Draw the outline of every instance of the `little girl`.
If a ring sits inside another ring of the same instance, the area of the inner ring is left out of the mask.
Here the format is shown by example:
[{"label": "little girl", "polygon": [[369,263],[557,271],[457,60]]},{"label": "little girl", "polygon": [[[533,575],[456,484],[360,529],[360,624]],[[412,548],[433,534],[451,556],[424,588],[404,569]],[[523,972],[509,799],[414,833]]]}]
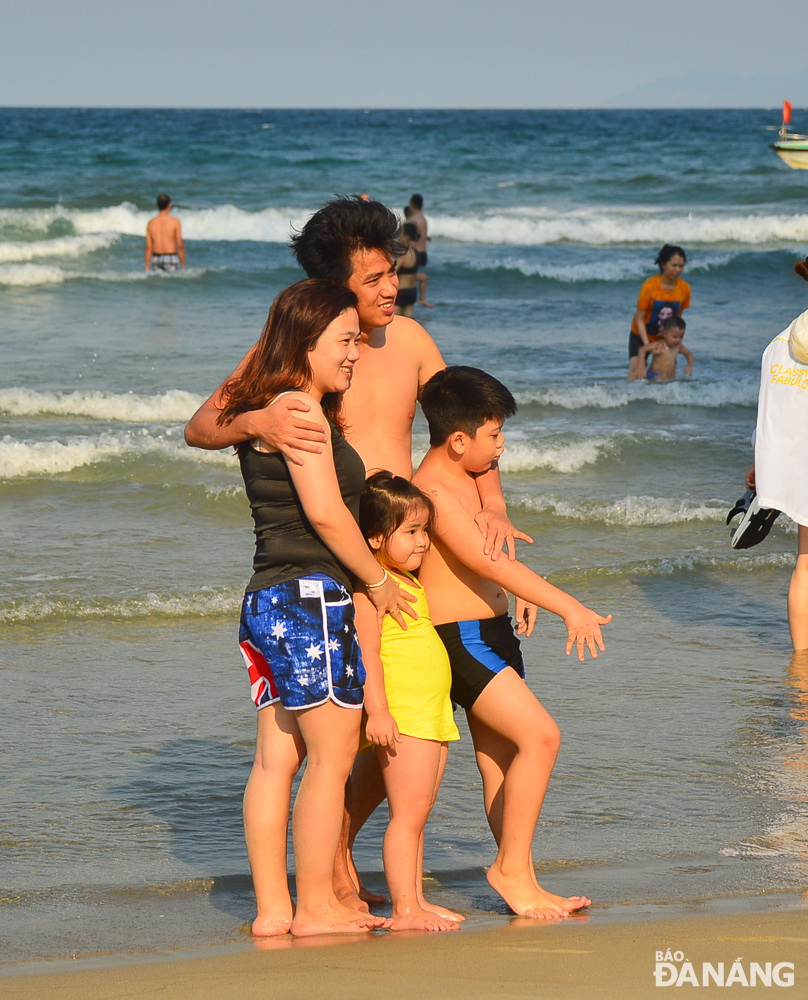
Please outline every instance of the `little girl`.
[{"label": "little girl", "polygon": [[381,566],[394,577],[404,591],[415,595],[418,619],[409,622],[406,630],[386,616],[380,637],[377,612],[364,593],[355,593],[356,625],[367,674],[365,689],[366,733],[378,757],[388,799],[390,818],[383,844],[384,867],[393,906],[391,930],[455,930],[464,917],[426,901],[422,893],[424,828],[435,801],[447,761],[448,741],[459,739],[449,695],[451,676],[447,653],[432,624],[424,591],[414,575],[428,550],[434,514],[431,501],[407,480],[382,470],[369,477],[360,497],[360,527]]}]

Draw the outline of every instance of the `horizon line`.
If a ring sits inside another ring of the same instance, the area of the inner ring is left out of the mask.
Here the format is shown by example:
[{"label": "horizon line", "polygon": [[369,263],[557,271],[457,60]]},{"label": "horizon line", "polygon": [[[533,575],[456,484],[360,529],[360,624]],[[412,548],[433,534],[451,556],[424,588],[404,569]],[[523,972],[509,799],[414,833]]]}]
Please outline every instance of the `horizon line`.
[{"label": "horizon line", "polygon": [[425,106],[402,106],[388,107],[308,105],[217,105],[123,104],[106,105],[84,104],[0,104],[0,110],[72,110],[76,111],[97,110],[131,110],[216,111],[221,110],[242,111],[350,111],[367,113],[386,112],[424,112],[475,111],[560,111],[733,111],[737,110],[760,111],[779,111],[782,105],[778,102],[774,105],[684,105],[680,106],[662,105],[628,105],[624,106],[590,105],[530,107],[522,106],[484,106],[456,105],[439,107]]}]

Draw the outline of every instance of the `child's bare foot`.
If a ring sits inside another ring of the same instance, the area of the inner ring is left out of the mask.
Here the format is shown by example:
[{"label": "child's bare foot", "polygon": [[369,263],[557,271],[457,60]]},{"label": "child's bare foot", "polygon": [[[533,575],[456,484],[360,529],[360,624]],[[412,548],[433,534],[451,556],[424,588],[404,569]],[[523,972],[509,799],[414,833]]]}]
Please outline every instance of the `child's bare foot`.
[{"label": "child's bare foot", "polygon": [[254,937],[271,937],[284,935],[289,932],[293,917],[291,901],[288,906],[279,908],[275,911],[269,911],[258,915],[253,922],[251,928]]},{"label": "child's bare foot", "polygon": [[367,915],[351,919],[342,907],[336,905],[325,907],[321,910],[302,913],[299,908],[293,918],[290,927],[290,933],[297,937],[303,937],[321,934],[352,934],[368,932],[373,928],[368,922],[378,920]]},{"label": "child's bare foot", "polygon": [[421,904],[423,909],[434,913],[446,920],[457,923],[463,923],[466,918],[461,914],[425,900]]},{"label": "child's bare foot", "polygon": [[434,305],[426,300],[423,299],[419,301],[419,305],[429,308],[433,308],[435,306]]},{"label": "child's bare foot", "polygon": [[538,919],[562,919],[568,916],[568,911],[553,901],[551,897],[537,886],[528,873],[522,878],[506,878],[494,864],[486,873],[487,880],[491,886],[517,915]]},{"label": "child's bare foot", "polygon": [[458,922],[445,918],[429,909],[418,906],[397,912],[394,910],[389,927],[391,931],[404,931],[417,930],[433,932],[449,931],[458,929]]}]

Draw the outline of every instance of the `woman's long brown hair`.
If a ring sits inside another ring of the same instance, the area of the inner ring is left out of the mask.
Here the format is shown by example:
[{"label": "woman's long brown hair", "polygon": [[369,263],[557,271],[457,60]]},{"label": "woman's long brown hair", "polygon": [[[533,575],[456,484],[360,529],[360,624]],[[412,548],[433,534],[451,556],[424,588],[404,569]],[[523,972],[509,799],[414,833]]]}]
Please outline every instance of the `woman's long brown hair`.
[{"label": "woman's long brown hair", "polygon": [[[222,389],[225,403],[217,419],[219,425],[227,424],[241,413],[266,407],[280,392],[292,389],[308,391],[313,378],[308,356],[327,326],[344,311],[357,306],[356,295],[344,286],[317,279],[308,279],[293,284],[280,293],[274,301],[257,345],[246,361],[242,370],[228,379]],[[330,393],[323,397],[321,405],[326,416],[341,429],[342,394]]]}]

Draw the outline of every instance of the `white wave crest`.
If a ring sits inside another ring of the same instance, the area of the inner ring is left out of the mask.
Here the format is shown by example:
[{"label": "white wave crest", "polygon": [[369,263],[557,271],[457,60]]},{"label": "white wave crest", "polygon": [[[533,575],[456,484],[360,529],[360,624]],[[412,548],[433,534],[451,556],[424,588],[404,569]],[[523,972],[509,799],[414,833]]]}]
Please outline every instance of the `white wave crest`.
[{"label": "white wave crest", "polygon": [[105,433],[95,436],[72,437],[65,442],[54,440],[31,442],[18,441],[8,436],[0,439],[0,479],[13,479],[61,474],[116,458],[138,458],[148,454],[165,457],[173,461],[180,460],[235,467],[235,458],[231,452],[212,452],[189,448],[181,440],[167,435],[153,436],[143,429],[138,432]]},{"label": "white wave crest", "polygon": [[780,569],[793,568],[794,560],[793,553],[774,552],[758,555],[751,555],[746,552],[734,553],[727,544],[727,556],[686,555],[597,567],[579,567],[554,572],[547,575],[547,579],[561,586],[591,578],[623,579],[633,577],[645,577],[668,576],[682,572],[701,572],[705,570],[755,574],[767,569]]},{"label": "white wave crest", "polygon": [[[588,207],[565,212],[529,206],[517,206],[483,213],[430,216],[431,234],[461,243],[537,246],[560,243],[572,243],[599,246],[623,244],[655,245],[670,241],[686,245],[800,246],[808,242],[808,214],[772,214],[761,211],[735,215],[715,209],[684,213],[652,206]],[[300,229],[311,213],[305,209],[269,207],[251,212],[228,203],[207,208],[183,208],[178,211],[186,238],[217,241],[287,242],[293,229]],[[128,203],[92,209],[74,209],[59,205],[38,209],[0,209],[0,229],[46,234],[54,223],[68,223],[76,236],[95,234],[141,236],[154,210],[140,210]]]},{"label": "white wave crest", "polygon": [[587,438],[575,441],[549,444],[532,444],[517,442],[509,443],[500,461],[500,466],[504,472],[527,471],[538,468],[548,468],[558,472],[567,473],[576,472],[588,465],[594,464],[616,447],[616,442],[606,439]]},{"label": "white wave crest", "polygon": [[719,500],[712,500],[702,503],[675,498],[664,498],[643,495],[626,497],[610,502],[571,500],[548,496],[531,496],[518,499],[522,505],[539,512],[547,512],[555,516],[568,519],[631,527],[650,525],[675,524],[691,521],[724,522],[729,504]]},{"label": "white wave crest", "polygon": [[[287,243],[293,229],[298,229],[305,223],[310,213],[299,209],[269,208],[253,212],[227,204],[204,209],[183,209],[177,213],[181,218],[184,236],[191,240],[234,241],[239,240]],[[73,209],[58,205],[45,209],[22,210],[12,209],[0,211],[0,227],[12,227],[33,232],[46,232],[56,222],[68,222],[76,235],[113,234],[142,237],[146,226],[154,211],[141,211],[128,202],[119,205],[93,209]]]},{"label": "white wave crest", "polygon": [[115,394],[98,391],[40,392],[24,388],[14,387],[0,390],[0,412],[15,416],[29,416],[43,414],[55,414],[63,416],[80,416],[103,420],[145,423],[154,422],[186,422],[202,402],[202,397],[182,390],[170,390],[162,394],[147,396],[131,393]]},{"label": "white wave crest", "polygon": [[57,267],[50,267],[39,264],[30,263],[0,265],[0,284],[12,287],[32,287],[41,285],[60,284],[69,280],[82,280],[118,283],[123,282],[138,282],[148,280],[195,280],[211,272],[223,268],[186,268],[171,274],[159,272],[147,274],[144,270],[124,271],[89,271],[67,270]]},{"label": "white wave crest", "polygon": [[744,406],[756,406],[759,384],[756,378],[745,378],[734,381],[712,382],[696,378],[692,380],[681,380],[663,384],[656,384],[643,381],[596,384],[588,386],[554,387],[549,389],[523,391],[515,393],[518,403],[561,407],[569,410],[588,408],[603,409],[620,408],[638,400],[648,401],[664,405],[716,408],[729,405]]},{"label": "white wave crest", "polygon": [[0,265],[0,285],[15,287],[31,287],[50,284],[60,284],[66,280],[67,274],[60,268],[28,263],[30,264],[10,264]]},{"label": "white wave crest", "polygon": [[17,599],[0,608],[0,621],[8,625],[55,619],[132,618],[161,618],[202,617],[235,614],[238,608],[242,594],[241,590],[222,588],[204,588],[198,592],[179,596],[149,593],[140,597],[118,600],[107,600],[51,599],[41,595],[28,599]]},{"label": "white wave crest", "polygon": [[808,214],[782,214],[750,213],[744,215],[702,211],[682,214],[669,209],[637,207],[607,208],[595,207],[564,212],[521,206],[510,210],[458,216],[442,215],[429,216],[432,235],[463,243],[534,246],[561,243],[573,243],[598,246],[629,244],[655,245],[670,242],[689,246],[696,245],[734,244],[758,246],[765,245],[800,245],[808,242]]},{"label": "white wave crest", "polygon": [[52,257],[66,257],[75,258],[110,247],[119,239],[115,234],[94,235],[66,237],[37,241],[0,243],[0,263],[25,262]]},{"label": "white wave crest", "polygon": [[[611,260],[589,261],[566,264],[550,264],[543,261],[509,255],[486,260],[456,261],[475,271],[487,271],[499,269],[519,273],[527,277],[537,277],[569,284],[590,283],[594,281],[617,282],[628,280],[639,280],[647,276],[649,263],[637,260]],[[738,254],[713,254],[710,261],[700,261],[688,268],[688,273],[706,272],[712,269],[725,266],[733,260]]]}]

